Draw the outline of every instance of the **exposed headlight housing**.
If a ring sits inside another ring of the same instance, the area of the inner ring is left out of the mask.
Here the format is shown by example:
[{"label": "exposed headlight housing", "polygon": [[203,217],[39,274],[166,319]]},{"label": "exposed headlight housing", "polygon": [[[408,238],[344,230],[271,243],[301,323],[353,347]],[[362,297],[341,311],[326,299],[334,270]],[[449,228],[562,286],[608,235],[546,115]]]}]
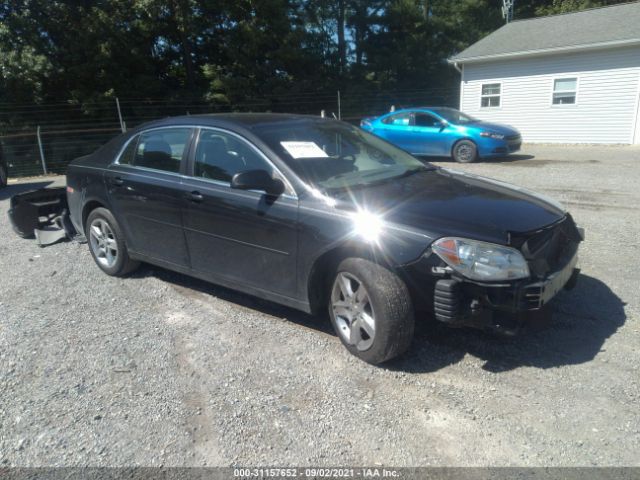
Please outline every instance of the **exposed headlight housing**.
[{"label": "exposed headlight housing", "polygon": [[526,261],[518,250],[512,248],[490,243],[454,237],[444,237],[432,243],[432,250],[454,270],[467,278],[478,281],[498,281],[520,279],[530,277],[530,272]]},{"label": "exposed headlight housing", "polygon": [[493,132],[486,131],[482,132],[480,134],[481,137],[486,137],[495,139],[502,140],[506,137],[504,136],[506,135]]}]

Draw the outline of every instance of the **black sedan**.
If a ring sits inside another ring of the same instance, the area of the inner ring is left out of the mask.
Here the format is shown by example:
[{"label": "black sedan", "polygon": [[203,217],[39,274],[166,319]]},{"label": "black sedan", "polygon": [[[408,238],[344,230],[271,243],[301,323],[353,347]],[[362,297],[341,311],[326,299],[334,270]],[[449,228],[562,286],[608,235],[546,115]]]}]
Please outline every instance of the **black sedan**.
[{"label": "black sedan", "polygon": [[430,309],[436,319],[452,326],[471,326],[516,332],[531,312],[540,312],[561,288],[575,284],[578,245],[584,236],[567,212],[557,203],[516,187],[467,174],[453,172],[426,164],[383,140],[346,123],[317,117],[267,114],[231,114],[172,118],[146,124],[113,140],[93,154],[73,161],[68,170],[67,198],[72,221],[77,231],[85,234],[96,263],[106,274],[120,276],[135,270],[141,260],[309,312],[327,312],[340,339],[349,351],[369,363],[380,363],[400,354],[410,346],[414,330],[414,310]]}]

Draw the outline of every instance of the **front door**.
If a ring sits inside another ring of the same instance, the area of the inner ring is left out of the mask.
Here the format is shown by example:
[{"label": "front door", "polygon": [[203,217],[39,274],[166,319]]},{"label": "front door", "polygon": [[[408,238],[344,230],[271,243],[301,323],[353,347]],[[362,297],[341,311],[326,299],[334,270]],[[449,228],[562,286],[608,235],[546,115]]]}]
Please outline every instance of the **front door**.
[{"label": "front door", "polygon": [[411,153],[423,155],[436,156],[447,156],[446,149],[446,135],[444,132],[446,126],[436,117],[424,112],[415,112],[413,116],[413,130],[412,149]]},{"label": "front door", "polygon": [[297,218],[298,202],[294,192],[288,187],[286,193],[276,198],[269,197],[263,192],[232,189],[230,183],[234,174],[246,170],[266,169],[273,177],[281,175],[257,148],[233,133],[217,129],[201,129],[192,158],[191,178],[185,179],[188,190],[184,208],[184,228],[193,269],[208,276],[238,285],[272,292],[291,298],[295,298],[296,286]]},{"label": "front door", "polygon": [[182,227],[181,209],[184,199],[184,187],[181,174],[186,166],[186,153],[194,130],[188,128],[162,128],[142,133],[131,140],[117,162],[109,167],[105,179],[107,183],[112,207],[116,216],[125,232],[125,236],[131,251],[178,266],[185,267],[189,265],[187,248]]}]

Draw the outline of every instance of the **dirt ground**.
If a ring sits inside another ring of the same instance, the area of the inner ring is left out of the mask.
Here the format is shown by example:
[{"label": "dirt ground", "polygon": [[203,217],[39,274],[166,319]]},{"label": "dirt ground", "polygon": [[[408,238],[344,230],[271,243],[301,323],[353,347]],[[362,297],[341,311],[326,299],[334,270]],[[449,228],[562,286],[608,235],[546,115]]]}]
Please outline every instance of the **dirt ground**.
[{"label": "dirt ground", "polygon": [[350,356],[333,333],[327,321],[148,265],[128,279],[113,279],[101,273],[93,263],[86,245],[64,243],[44,248],[14,235],[7,220],[8,198],[15,193],[62,179],[27,179],[0,191],[0,466],[134,466],[258,465],[527,466],[640,466],[640,260],[640,147],[525,146],[521,153],[503,160],[464,165],[438,160],[439,165],[500,179],[550,195],[564,203],[588,235],[580,250],[582,274],[575,290],[561,293],[554,303],[554,323],[546,330],[505,341],[477,331],[427,327],[420,319],[414,344],[407,356],[382,367],[371,367]]}]

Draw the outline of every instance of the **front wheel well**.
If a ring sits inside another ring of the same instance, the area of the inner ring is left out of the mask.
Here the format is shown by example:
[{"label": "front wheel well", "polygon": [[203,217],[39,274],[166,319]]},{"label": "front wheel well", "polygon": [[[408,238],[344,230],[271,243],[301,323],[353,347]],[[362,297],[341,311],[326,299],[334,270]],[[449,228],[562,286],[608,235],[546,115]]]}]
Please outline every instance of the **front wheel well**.
[{"label": "front wheel well", "polygon": [[327,302],[331,284],[332,276],[341,262],[347,258],[363,258],[382,265],[388,268],[391,268],[385,260],[375,253],[371,247],[360,245],[343,245],[330,250],[319,256],[314,262],[309,274],[308,289],[308,296],[310,308],[313,314],[320,314],[323,310],[327,308]]},{"label": "front wheel well", "polygon": [[476,147],[476,149],[478,145],[477,144],[473,139],[468,137],[463,137],[465,138],[460,138],[458,139],[452,144],[451,149],[451,155],[453,155],[454,150],[457,144],[458,144],[462,141],[468,141],[474,144]]},{"label": "front wheel well", "polygon": [[[470,163],[476,161],[479,157],[479,148],[477,143],[473,139],[467,138],[461,138],[455,142],[452,146],[450,155],[453,160],[460,163]],[[458,146],[462,144],[463,142],[468,146],[466,152],[460,153],[458,150]],[[468,145],[472,145],[469,147]]]}]

